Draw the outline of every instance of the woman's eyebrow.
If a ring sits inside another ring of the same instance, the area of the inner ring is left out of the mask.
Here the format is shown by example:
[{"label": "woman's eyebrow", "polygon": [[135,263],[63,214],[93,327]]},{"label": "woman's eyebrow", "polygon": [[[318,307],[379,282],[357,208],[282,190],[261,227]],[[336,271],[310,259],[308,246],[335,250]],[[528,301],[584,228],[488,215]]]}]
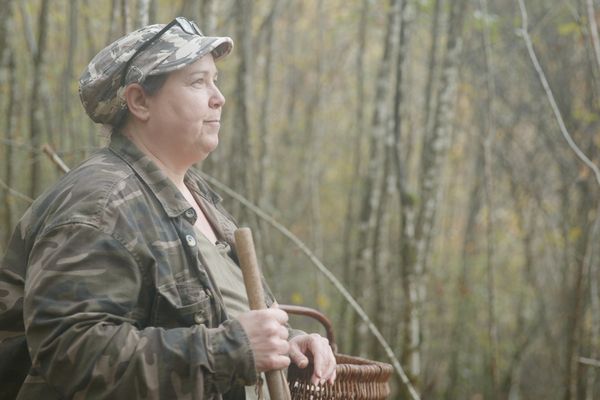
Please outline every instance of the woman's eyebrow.
[{"label": "woman's eyebrow", "polygon": [[194,71],[189,74],[190,76],[201,75],[218,75],[218,71],[204,70],[198,70]]}]

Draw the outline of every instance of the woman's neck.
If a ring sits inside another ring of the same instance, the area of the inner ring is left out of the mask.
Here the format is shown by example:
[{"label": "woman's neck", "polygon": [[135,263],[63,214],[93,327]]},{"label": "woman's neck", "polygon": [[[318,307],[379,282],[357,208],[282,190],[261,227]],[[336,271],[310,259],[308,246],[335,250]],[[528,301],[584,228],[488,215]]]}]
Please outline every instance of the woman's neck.
[{"label": "woman's neck", "polygon": [[128,131],[122,133],[132,141],[136,147],[152,160],[167,176],[176,186],[180,190],[182,191],[186,189],[184,181],[185,175],[187,171],[192,165],[185,166],[179,164],[169,157],[163,152],[157,150],[143,140],[144,136],[135,134],[134,132]]}]

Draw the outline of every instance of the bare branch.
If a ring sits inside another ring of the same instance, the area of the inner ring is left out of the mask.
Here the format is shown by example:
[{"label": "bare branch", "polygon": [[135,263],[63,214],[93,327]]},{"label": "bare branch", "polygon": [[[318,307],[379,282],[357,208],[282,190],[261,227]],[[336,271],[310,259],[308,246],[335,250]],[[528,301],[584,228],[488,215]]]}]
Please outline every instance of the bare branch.
[{"label": "bare branch", "polygon": [[34,200],[28,196],[8,186],[4,181],[0,179],[0,186],[7,190],[8,192],[14,196],[30,203],[32,203]]},{"label": "bare branch", "polygon": [[566,127],[564,121],[557,104],[544,72],[540,64],[534,49],[528,30],[528,17],[526,7],[523,0],[517,0],[519,5],[522,17],[522,26],[520,33],[524,40],[530,57],[547,96],[560,128],[562,134],[569,146],[581,161],[593,171],[598,185],[600,185],[600,170],[582,151],[573,140]]},{"label": "bare branch", "polygon": [[200,171],[198,171],[207,181],[240,203],[269,224],[291,241],[302,251],[317,268],[334,286],[342,295],[366,324],[368,328],[381,344],[400,378],[407,388],[411,395],[413,400],[419,400],[420,398],[418,394],[410,382],[399,361],[390,346],[376,326],[372,322],[366,313],[343,285],[333,274],[314,254],[302,241],[284,226],[260,208],[224,184],[212,177]]},{"label": "bare branch", "polygon": [[583,357],[579,357],[578,362],[582,364],[592,366],[598,368],[600,368],[600,360],[597,360],[589,358]]},{"label": "bare branch", "polygon": [[61,172],[66,173],[70,171],[70,169],[66,164],[56,153],[49,144],[44,144],[42,147],[42,151],[48,155],[51,160],[57,167]]}]

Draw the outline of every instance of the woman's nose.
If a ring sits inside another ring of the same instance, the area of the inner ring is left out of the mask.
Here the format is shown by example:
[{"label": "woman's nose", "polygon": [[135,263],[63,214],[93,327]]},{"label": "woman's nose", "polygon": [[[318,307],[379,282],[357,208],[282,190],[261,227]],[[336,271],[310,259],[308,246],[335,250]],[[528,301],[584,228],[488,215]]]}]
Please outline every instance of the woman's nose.
[{"label": "woman's nose", "polygon": [[212,96],[211,95],[210,104],[211,108],[217,108],[222,107],[225,103],[226,99],[225,98],[217,86],[214,86],[214,92]]}]

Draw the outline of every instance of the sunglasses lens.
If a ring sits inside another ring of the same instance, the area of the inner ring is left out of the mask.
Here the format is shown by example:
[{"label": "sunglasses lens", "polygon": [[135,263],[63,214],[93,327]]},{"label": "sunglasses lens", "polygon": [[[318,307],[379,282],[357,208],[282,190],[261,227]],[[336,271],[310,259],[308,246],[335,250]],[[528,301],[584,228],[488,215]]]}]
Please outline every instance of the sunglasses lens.
[{"label": "sunglasses lens", "polygon": [[130,66],[135,58],[143,51],[149,47],[153,43],[167,31],[176,24],[180,26],[183,31],[191,35],[198,35],[203,36],[203,35],[198,27],[195,22],[189,20],[183,17],[177,17],[163,28],[160,31],[139,47],[133,55],[126,64],[123,70],[121,80],[121,86],[125,85],[126,76]]},{"label": "sunglasses lens", "polygon": [[177,22],[183,31],[189,34],[193,35],[198,34],[196,35],[201,35],[200,29],[198,27],[195,23],[195,22],[190,21],[187,19],[182,17],[178,17],[177,19],[176,17]]},{"label": "sunglasses lens", "polygon": [[196,33],[196,34],[201,35],[203,35],[197,24],[195,22],[191,21],[191,24]]}]

